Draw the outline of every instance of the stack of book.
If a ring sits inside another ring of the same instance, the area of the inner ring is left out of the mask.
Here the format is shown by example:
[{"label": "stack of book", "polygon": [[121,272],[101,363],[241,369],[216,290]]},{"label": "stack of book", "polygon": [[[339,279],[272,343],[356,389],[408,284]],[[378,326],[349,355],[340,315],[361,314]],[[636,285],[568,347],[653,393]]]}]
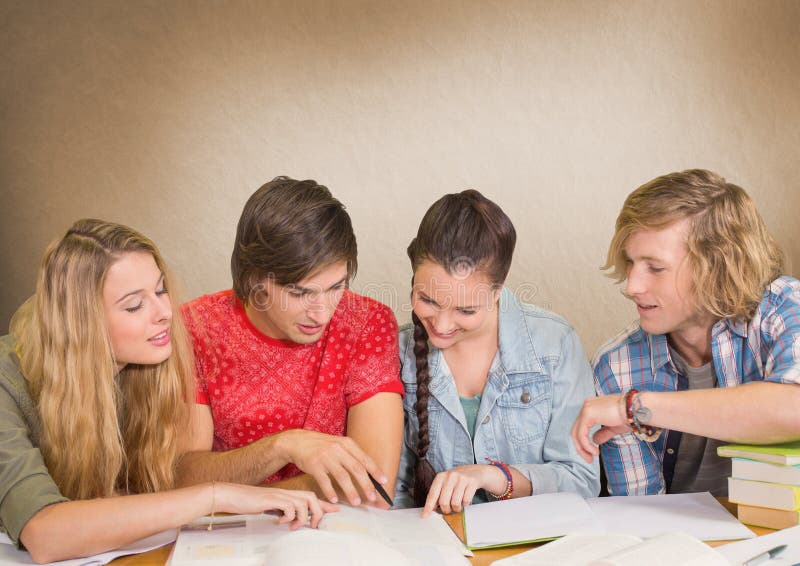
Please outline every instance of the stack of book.
[{"label": "stack of book", "polygon": [[732,472],[729,480],[729,500],[738,506],[738,518],[742,523],[776,529],[782,529],[800,524],[800,441],[784,444],[767,446],[745,445],[728,445],[720,446],[717,451],[720,456],[732,458]]}]

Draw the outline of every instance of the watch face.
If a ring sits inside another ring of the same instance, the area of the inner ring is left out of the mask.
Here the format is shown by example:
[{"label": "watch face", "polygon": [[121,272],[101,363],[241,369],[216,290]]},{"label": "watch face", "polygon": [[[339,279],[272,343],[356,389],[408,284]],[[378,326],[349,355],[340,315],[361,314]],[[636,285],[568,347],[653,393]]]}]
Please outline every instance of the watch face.
[{"label": "watch face", "polygon": [[634,411],[636,415],[638,421],[642,423],[647,423],[651,421],[652,415],[651,411],[647,408],[643,407],[639,407]]}]

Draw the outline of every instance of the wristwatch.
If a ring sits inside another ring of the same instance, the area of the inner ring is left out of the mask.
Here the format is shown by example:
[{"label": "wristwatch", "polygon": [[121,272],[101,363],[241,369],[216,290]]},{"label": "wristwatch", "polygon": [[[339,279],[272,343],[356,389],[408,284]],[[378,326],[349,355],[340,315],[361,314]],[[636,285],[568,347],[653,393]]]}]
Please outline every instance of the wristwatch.
[{"label": "wristwatch", "polygon": [[654,442],[660,437],[663,429],[648,425],[652,418],[652,411],[642,404],[639,391],[635,389],[630,389],[625,396],[625,401],[626,413],[628,424],[632,429],[634,435],[639,439],[648,442]]}]

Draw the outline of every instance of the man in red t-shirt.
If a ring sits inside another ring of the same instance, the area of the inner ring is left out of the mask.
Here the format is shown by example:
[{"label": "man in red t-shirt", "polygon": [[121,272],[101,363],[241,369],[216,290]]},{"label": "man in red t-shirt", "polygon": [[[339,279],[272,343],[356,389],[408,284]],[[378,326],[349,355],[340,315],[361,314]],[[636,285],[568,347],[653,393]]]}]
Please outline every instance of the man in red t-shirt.
[{"label": "man in red t-shirt", "polygon": [[183,306],[183,315],[194,345],[197,373],[193,450],[183,457],[178,473],[182,484],[213,480],[254,484],[279,482],[282,487],[313,490],[335,503],[337,487],[353,505],[366,501],[386,507],[375,491],[368,473],[393,493],[401,446],[403,424],[396,319],[387,306],[347,290],[356,269],[356,242],[349,217],[341,203],[315,181],[298,181],[279,176],[256,191],[245,205],[238,227],[231,263],[234,289],[200,297]]}]

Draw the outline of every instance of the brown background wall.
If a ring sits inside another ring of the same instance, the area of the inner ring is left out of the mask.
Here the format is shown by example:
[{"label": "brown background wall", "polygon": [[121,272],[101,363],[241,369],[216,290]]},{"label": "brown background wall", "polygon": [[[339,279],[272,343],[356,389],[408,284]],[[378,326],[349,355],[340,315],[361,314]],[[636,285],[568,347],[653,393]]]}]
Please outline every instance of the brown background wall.
[{"label": "brown background wall", "polygon": [[408,321],[409,266],[403,252],[427,206],[442,194],[470,187],[481,189],[509,212],[521,236],[510,282],[531,300],[563,314],[576,326],[589,353],[637,315],[599,270],[619,207],[631,189],[659,174],[691,167],[709,167],[749,190],[788,255],[791,275],[800,275],[800,190],[800,2],[792,1],[559,1],[283,1],[279,2],[71,1],[0,1],[0,185],[3,215],[0,224],[0,332],[14,310],[32,291],[35,272],[44,247],[78,217],[95,216],[130,224],[154,239],[182,280],[186,298],[229,286],[228,262],[236,220],[247,195],[278,173],[323,182],[350,208],[360,245],[360,270],[354,286],[393,305],[401,321]]}]

